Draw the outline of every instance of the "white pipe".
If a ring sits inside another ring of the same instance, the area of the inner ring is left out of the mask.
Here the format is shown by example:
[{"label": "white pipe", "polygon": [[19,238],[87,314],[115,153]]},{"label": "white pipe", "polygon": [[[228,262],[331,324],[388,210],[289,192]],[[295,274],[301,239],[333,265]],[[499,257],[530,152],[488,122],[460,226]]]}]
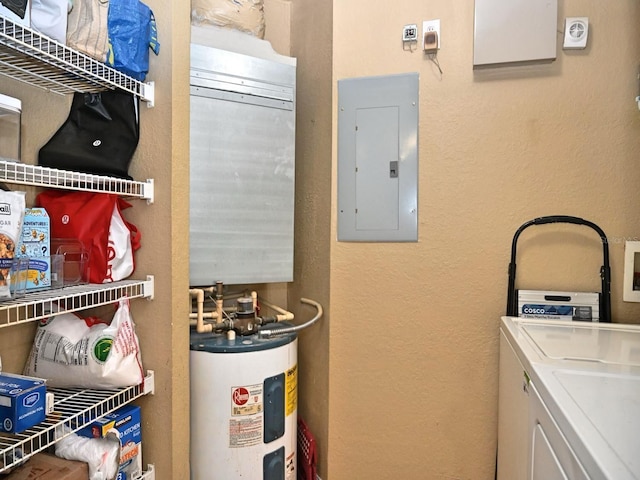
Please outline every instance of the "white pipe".
[{"label": "white pipe", "polygon": [[251,293],[251,297],[253,302],[253,310],[256,311],[257,311],[258,301],[258,296],[256,291],[252,291]]},{"label": "white pipe", "polygon": [[189,289],[189,293],[192,299],[194,297],[196,298],[197,306],[196,331],[199,333],[207,333],[213,331],[213,326],[210,324],[204,324],[203,318],[204,314],[204,297],[205,289]]},{"label": "white pipe", "polygon": [[[205,312],[201,315],[203,319],[216,319],[219,317],[218,316],[217,312]],[[193,313],[193,312],[189,314],[189,318],[192,319],[197,319],[198,317],[198,313]]]},{"label": "white pipe", "polygon": [[278,322],[285,321],[292,321],[294,318],[294,314],[268,302],[262,298],[261,302],[273,310],[279,313],[279,315],[276,315],[276,319]]},{"label": "white pipe", "polygon": [[216,302],[216,311],[215,313],[217,321],[215,322],[219,324],[223,322],[223,299],[217,299]]}]

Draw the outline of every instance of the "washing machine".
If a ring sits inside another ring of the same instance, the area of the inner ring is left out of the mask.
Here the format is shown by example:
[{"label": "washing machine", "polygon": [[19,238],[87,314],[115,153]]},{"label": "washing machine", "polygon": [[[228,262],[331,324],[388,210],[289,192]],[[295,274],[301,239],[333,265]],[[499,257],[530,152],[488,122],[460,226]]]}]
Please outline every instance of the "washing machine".
[{"label": "washing machine", "polygon": [[498,480],[640,480],[640,359],[640,326],[569,321],[537,320],[509,317],[502,317],[500,335],[498,449]]}]

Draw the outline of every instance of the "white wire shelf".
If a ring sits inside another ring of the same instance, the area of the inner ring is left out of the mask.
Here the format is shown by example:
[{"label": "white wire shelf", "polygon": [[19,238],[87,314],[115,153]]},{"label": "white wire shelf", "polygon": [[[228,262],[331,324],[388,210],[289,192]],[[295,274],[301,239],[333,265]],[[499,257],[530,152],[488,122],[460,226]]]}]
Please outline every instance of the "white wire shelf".
[{"label": "white wire shelf", "polygon": [[86,425],[143,395],[154,393],[154,371],[148,371],[142,384],[135,386],[118,389],[102,390],[58,388],[48,388],[47,392],[54,392],[54,411],[46,417],[45,421],[19,434],[0,433],[0,473],[13,467],[35,454],[47,448],[68,435],[82,428]]},{"label": "white wire shelf", "polygon": [[72,286],[29,293],[22,297],[5,301],[0,303],[0,328],[36,321],[50,316],[52,310],[56,305],[58,313],[72,312],[117,302],[120,298],[125,296],[131,299],[136,298],[145,298],[152,299],[154,292],[154,276],[148,276],[146,281],[136,280],[127,280],[105,284],[89,284]]},{"label": "white wire shelf", "polygon": [[146,199],[149,204],[154,202],[154,179],[149,179],[144,182],[123,179],[119,178],[61,170],[53,168],[25,164],[0,157],[0,180],[12,183],[65,189],[117,194],[122,196]]},{"label": "white wire shelf", "polygon": [[154,82],[144,83],[112,68],[103,63],[47,37],[27,27],[15,23],[0,14],[0,74],[4,75],[59,94],[66,94],[76,92],[97,92],[102,90],[118,88],[129,92],[148,102],[149,107],[154,105]]}]

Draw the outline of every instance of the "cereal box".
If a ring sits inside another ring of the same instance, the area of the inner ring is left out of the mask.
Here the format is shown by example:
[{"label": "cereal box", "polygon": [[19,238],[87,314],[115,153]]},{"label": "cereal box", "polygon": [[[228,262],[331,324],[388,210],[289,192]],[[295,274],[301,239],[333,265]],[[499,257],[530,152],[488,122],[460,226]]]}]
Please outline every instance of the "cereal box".
[{"label": "cereal box", "polygon": [[49,288],[51,284],[50,239],[50,224],[49,217],[45,209],[40,207],[36,208],[26,208],[22,228],[22,234],[19,243],[18,256],[29,258],[26,286],[27,291],[45,288]]}]

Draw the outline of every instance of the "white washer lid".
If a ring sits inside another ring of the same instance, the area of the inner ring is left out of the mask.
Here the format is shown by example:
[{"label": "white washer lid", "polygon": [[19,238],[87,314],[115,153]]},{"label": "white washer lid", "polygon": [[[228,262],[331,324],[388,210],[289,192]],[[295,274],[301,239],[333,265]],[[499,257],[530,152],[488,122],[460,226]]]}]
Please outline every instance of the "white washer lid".
[{"label": "white washer lid", "polygon": [[607,364],[615,364],[640,366],[640,327],[633,325],[617,325],[596,323],[568,322],[546,323],[522,322],[522,329],[543,355],[550,359],[559,360],[578,360],[596,362]]}]

